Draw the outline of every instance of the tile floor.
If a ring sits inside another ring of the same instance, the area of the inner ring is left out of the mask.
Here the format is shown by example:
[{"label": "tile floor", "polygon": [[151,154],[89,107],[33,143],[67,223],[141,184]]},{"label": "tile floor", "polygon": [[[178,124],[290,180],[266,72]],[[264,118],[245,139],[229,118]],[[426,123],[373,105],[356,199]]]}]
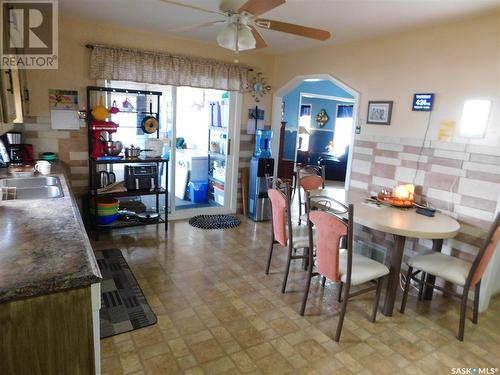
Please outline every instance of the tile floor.
[{"label": "tile floor", "polygon": [[299,262],[291,269],[288,293],[280,294],[286,251],[275,251],[270,275],[264,275],[270,228],[269,224],[256,224],[245,219],[239,228],[222,231],[208,231],[192,228],[185,222],[170,223],[167,237],[153,226],[129,229],[107,235],[93,246],[97,249],[117,247],[122,250],[158,318],[157,325],[101,340],[103,374],[201,374],[206,373],[289,374],[451,374],[452,367],[500,367],[500,296],[492,300],[489,310],[481,314],[477,327],[467,320],[465,343],[455,339],[458,320],[458,303],[437,295],[432,302],[417,302],[410,296],[405,316],[396,312],[390,319],[379,313],[377,322],[373,324],[368,321],[372,298],[371,294],[356,298],[349,303],[340,344],[332,340],[337,322],[339,306],[336,302],[336,286],[329,282],[324,290],[313,280],[305,317],[298,315],[304,281]]}]

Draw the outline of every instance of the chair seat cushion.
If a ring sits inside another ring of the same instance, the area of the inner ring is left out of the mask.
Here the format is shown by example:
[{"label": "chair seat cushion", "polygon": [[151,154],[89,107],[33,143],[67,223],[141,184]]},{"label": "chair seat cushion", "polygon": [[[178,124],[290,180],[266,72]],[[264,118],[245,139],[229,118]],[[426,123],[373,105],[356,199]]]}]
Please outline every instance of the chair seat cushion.
[{"label": "chair seat cushion", "polygon": [[[353,253],[353,259],[351,279],[351,285],[357,285],[362,284],[371,280],[375,280],[390,273],[389,269],[384,265],[372,259],[356,253]],[[341,249],[339,255],[339,272],[341,277],[341,281],[345,283],[347,279],[347,256],[348,254],[346,249]]]},{"label": "chair seat cushion", "polygon": [[461,259],[437,252],[432,252],[432,253],[414,256],[409,259],[408,265],[414,268],[425,272],[461,286],[465,285],[466,280],[472,264]]}]

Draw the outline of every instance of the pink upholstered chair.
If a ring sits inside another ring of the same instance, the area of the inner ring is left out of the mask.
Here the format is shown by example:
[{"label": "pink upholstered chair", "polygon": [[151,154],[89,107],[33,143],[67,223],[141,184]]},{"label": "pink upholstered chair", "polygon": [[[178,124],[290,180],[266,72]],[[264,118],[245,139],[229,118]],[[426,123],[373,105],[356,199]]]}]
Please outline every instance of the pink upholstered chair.
[{"label": "pink upholstered chair", "polygon": [[[309,241],[306,227],[302,226],[292,225],[290,201],[290,187],[288,183],[284,183],[277,178],[272,184],[272,188],[268,189],[268,195],[271,204],[272,218],[271,240],[267,265],[265,274],[269,273],[274,246],[278,244],[288,249],[288,257],[282,287],[282,293],[285,292],[291,261],[298,259],[307,260]],[[304,249],[301,255],[296,254],[296,249]]]},{"label": "pink upholstered chair", "polygon": [[[299,215],[298,224],[301,225],[302,219],[302,207],[308,204],[304,197],[302,193],[303,190],[304,194],[308,191],[324,188],[325,184],[325,170],[324,166],[311,166],[297,166],[297,178],[299,185],[298,197],[299,205]],[[307,214],[307,207],[305,207],[305,211]]]},{"label": "pink upholstered chair", "polygon": [[[422,298],[423,285],[426,285],[461,299],[461,303],[459,327],[457,338],[462,342],[464,338],[465,317],[467,307],[468,295],[470,288],[475,287],[474,298],[472,323],[477,324],[478,318],[479,299],[481,279],[489,262],[493,256],[496,248],[500,241],[500,213],[498,213],[490,229],[486,238],[473,263],[454,257],[437,252],[414,256],[409,259],[404,292],[400,312],[404,313],[406,305],[410,281],[413,279],[420,284],[419,300]],[[461,295],[455,292],[436,285],[425,280],[426,275],[432,275],[462,287],[463,291]],[[417,279],[416,275],[421,272],[421,279]]]},{"label": "pink upholstered chair", "polygon": [[[309,249],[312,248],[314,234],[313,225],[315,226],[316,248],[316,271],[313,272],[314,263],[313,252],[308,252],[309,259],[305,290],[300,314],[304,315],[311,282],[313,276],[323,276],[323,285],[325,278],[335,282],[340,282],[339,300],[343,300],[335,337],[335,341],[339,342],[347,306],[348,299],[370,291],[376,290],[372,312],[371,321],[375,323],[382,284],[382,278],[389,274],[389,270],[386,266],[367,257],[353,253],[353,205],[346,206],[341,203],[330,198],[322,197],[314,197],[322,201],[321,206],[325,208],[324,199],[329,199],[331,203],[328,210],[310,210],[308,216]],[[375,284],[350,294],[351,286],[360,285],[375,280]],[[340,249],[341,238],[347,236],[346,249]],[[312,204],[310,194],[306,193],[306,198],[310,205]],[[342,288],[344,293],[342,298]]]}]

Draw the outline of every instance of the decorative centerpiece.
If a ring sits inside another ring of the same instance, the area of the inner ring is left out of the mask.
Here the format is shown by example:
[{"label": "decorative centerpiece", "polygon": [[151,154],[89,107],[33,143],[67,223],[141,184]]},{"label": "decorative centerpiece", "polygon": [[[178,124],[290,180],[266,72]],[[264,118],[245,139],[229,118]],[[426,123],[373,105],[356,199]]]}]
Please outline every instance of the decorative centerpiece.
[{"label": "decorative centerpiece", "polygon": [[379,192],[377,198],[379,201],[388,203],[393,206],[398,207],[405,208],[409,208],[413,207],[414,203],[414,196],[415,186],[412,184],[402,184],[404,185],[399,185],[393,188],[392,191],[383,190]]}]

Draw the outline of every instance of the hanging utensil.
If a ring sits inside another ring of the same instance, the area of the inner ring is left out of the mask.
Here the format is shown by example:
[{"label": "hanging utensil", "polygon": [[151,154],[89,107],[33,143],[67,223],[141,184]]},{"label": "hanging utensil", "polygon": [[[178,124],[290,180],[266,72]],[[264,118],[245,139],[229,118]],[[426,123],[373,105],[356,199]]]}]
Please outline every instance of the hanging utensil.
[{"label": "hanging utensil", "polygon": [[150,114],[144,117],[141,124],[141,127],[144,132],[148,134],[151,134],[157,131],[159,126],[158,121],[153,115],[152,108],[152,104],[153,106],[152,100],[150,100],[149,107],[149,112]]}]

